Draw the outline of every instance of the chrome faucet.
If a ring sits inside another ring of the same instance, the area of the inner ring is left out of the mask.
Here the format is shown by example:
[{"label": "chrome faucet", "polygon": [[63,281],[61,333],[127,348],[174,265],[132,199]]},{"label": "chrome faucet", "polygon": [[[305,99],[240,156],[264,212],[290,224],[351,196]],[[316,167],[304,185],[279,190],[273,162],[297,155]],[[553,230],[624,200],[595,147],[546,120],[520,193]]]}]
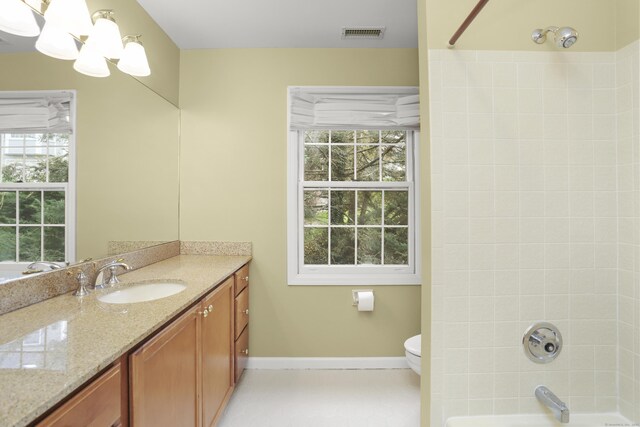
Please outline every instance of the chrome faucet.
[{"label": "chrome faucet", "polygon": [[27,266],[27,269],[34,269],[35,266],[40,265],[47,267],[52,270],[59,269],[62,267],[56,263],[44,261],[37,261],[32,263]]},{"label": "chrome faucet", "polygon": [[43,261],[37,261],[28,265],[26,270],[22,272],[24,273],[22,274],[28,274],[39,273],[44,271],[46,270],[38,269],[37,270],[36,266],[42,266],[46,267],[50,270],[54,270],[62,268],[59,264],[51,262]]},{"label": "chrome faucet", "polygon": [[76,278],[78,282],[78,286],[77,290],[73,293],[74,296],[81,297],[85,296],[89,294],[89,290],[87,288],[89,281],[87,277],[84,272],[80,271],[76,274]]},{"label": "chrome faucet", "polygon": [[[95,289],[102,289],[113,286],[115,284],[119,283],[119,280],[116,274],[117,267],[121,267],[127,270],[131,270],[131,267],[127,264],[123,262],[123,259],[119,259],[106,264],[99,269],[94,286]],[[103,273],[103,279],[101,283],[98,283],[98,278],[100,277],[100,273]]]},{"label": "chrome faucet", "polygon": [[563,402],[552,392],[545,386],[539,385],[535,390],[535,395],[538,401],[544,405],[552,411],[556,419],[562,423],[569,423],[570,417],[570,413],[569,409],[564,402]]}]

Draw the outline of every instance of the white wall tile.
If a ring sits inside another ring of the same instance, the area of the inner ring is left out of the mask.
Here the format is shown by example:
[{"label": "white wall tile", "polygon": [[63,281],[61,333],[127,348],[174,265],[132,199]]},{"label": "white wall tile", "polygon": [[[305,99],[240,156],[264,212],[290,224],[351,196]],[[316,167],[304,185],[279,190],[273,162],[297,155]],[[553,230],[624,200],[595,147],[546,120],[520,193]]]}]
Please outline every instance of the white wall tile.
[{"label": "white wall tile", "polygon": [[[640,42],[615,54],[576,52],[439,52],[433,56],[431,115],[435,119],[433,159],[434,189],[434,226],[442,228],[433,232],[435,247],[433,261],[434,276],[452,286],[433,291],[432,302],[438,306],[441,349],[434,354],[450,361],[439,393],[434,396],[440,418],[457,414],[477,414],[525,412],[542,410],[532,394],[536,384],[543,382],[568,402],[573,412],[616,409],[619,403],[624,413],[640,416],[640,372],[640,147]],[[552,365],[535,365],[524,356],[520,343],[523,331],[534,320],[548,320],[560,327],[565,339],[565,350]]]}]

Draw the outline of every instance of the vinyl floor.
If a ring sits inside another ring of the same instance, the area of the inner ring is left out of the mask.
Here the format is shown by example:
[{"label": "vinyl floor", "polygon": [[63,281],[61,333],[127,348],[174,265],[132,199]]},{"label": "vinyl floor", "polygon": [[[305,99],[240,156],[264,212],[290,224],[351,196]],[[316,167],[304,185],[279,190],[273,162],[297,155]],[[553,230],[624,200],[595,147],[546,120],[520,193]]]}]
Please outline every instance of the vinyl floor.
[{"label": "vinyl floor", "polygon": [[246,370],[226,408],[217,427],[419,427],[420,413],[420,393],[419,378],[413,371],[406,369],[387,370]]}]

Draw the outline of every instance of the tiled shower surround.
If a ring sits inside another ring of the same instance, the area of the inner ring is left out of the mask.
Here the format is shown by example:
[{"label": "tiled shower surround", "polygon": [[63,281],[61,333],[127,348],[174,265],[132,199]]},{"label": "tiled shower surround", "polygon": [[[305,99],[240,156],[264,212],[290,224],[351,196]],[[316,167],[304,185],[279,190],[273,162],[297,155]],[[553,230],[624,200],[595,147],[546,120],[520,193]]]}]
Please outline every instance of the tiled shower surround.
[{"label": "tiled shower surround", "polygon": [[[639,42],[616,52],[595,53],[431,50],[429,62],[432,163],[433,320],[432,325],[432,426],[441,426],[448,416],[489,414],[540,413],[546,410],[534,399],[534,387],[543,383],[567,403],[572,412],[619,411],[640,422],[640,359],[639,210],[638,67]],[[535,364],[525,357],[520,340],[526,328],[535,321],[550,321],[560,328],[566,344],[558,360],[546,365]]]}]

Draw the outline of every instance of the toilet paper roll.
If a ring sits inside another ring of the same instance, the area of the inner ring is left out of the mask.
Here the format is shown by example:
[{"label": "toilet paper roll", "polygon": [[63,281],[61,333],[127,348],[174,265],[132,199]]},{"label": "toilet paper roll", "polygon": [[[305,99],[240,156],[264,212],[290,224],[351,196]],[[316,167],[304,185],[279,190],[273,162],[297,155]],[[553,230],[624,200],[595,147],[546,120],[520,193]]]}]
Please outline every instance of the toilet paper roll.
[{"label": "toilet paper roll", "polygon": [[374,295],[372,291],[360,291],[356,293],[358,297],[358,302],[357,306],[359,311],[374,311]]}]

